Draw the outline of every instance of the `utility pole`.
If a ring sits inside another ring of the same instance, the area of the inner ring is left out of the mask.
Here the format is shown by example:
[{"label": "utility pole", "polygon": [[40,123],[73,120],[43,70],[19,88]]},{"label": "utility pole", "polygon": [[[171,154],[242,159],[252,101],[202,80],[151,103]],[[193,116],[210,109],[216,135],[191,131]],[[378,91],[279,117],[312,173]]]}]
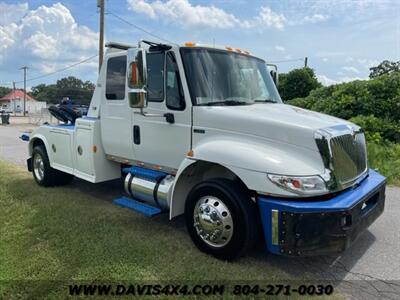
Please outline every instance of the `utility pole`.
[{"label": "utility pole", "polygon": [[15,98],[16,90],[15,81],[13,81],[13,94],[14,100],[13,98],[14,102],[13,100],[14,110],[14,116],[16,116],[16,105]]},{"label": "utility pole", "polygon": [[28,67],[26,66],[22,66],[24,67],[19,68],[24,70],[24,97],[23,112],[23,116],[27,115],[26,114],[26,74]]},{"label": "utility pole", "polygon": [[99,34],[99,73],[100,71],[103,60],[104,46],[104,21],[105,3],[104,5],[105,0],[97,0],[97,6],[100,10],[100,15]]},{"label": "utility pole", "polygon": [[304,67],[307,68],[308,62],[308,57],[305,57],[304,62]]}]

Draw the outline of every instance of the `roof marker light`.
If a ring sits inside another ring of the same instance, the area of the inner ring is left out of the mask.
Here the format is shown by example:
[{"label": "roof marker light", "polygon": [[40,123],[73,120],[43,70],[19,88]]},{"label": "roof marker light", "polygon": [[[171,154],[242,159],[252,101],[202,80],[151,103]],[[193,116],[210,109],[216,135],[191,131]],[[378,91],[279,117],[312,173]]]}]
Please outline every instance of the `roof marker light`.
[{"label": "roof marker light", "polygon": [[195,44],[194,42],[187,42],[183,44],[188,47],[192,47],[196,45]]},{"label": "roof marker light", "polygon": [[226,46],[225,48],[227,49],[225,50],[232,51],[232,47]]}]

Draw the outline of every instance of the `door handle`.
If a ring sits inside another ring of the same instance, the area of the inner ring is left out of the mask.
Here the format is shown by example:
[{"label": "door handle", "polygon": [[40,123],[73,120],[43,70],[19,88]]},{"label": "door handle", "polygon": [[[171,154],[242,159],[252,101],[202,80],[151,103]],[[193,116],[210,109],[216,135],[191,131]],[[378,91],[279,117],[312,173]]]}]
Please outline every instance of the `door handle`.
[{"label": "door handle", "polygon": [[140,144],[140,127],[138,125],[134,125],[133,130],[133,139],[135,144],[138,145]]},{"label": "door handle", "polygon": [[145,112],[141,110],[140,112],[135,112],[133,113],[139,114],[145,117],[165,117],[166,121],[171,124],[175,123],[174,113],[155,114]]}]

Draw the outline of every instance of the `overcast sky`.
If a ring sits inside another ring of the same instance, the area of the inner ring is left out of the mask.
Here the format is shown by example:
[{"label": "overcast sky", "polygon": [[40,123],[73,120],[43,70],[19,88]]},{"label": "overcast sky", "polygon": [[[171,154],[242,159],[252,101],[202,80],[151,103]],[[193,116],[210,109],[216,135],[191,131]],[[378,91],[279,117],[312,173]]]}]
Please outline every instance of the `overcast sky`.
[{"label": "overcast sky", "polygon": [[[309,57],[309,66],[314,68],[322,84],[329,84],[356,79],[364,79],[368,77],[370,67],[385,59],[400,60],[400,0],[255,0],[251,1],[235,0],[106,0],[106,10],[123,18],[167,40],[180,43],[188,41],[239,47],[270,61],[294,60],[287,62],[278,63],[280,71],[286,71],[303,65],[302,57]],[[22,71],[17,69],[24,65],[29,66],[28,79],[55,71],[97,54],[98,36],[98,13],[95,0],[70,0],[62,1],[40,0],[25,1],[9,0],[0,1],[0,85],[22,80]],[[111,14],[106,14],[106,41],[115,41],[135,44],[140,38],[148,39],[152,37],[121,21]],[[64,76],[72,75],[87,80],[96,81],[97,59],[95,58],[76,67],[50,76],[28,82],[28,87],[43,83],[51,83]]]}]

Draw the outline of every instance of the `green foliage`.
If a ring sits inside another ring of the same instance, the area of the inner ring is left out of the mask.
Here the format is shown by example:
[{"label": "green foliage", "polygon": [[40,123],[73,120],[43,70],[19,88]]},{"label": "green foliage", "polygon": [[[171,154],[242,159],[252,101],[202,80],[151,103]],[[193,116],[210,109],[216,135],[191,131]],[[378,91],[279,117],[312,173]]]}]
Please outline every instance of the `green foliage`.
[{"label": "green foliage", "polygon": [[373,142],[369,142],[367,146],[368,148],[368,155],[369,167],[375,169],[382,174],[387,178],[388,183],[400,185],[400,144],[396,144],[385,141],[380,143]]},{"label": "green foliage", "polygon": [[312,91],[308,97],[294,99],[286,103],[336,116],[345,119],[352,120],[357,123],[366,130],[367,137],[375,141],[380,138],[396,142],[400,142],[400,85],[400,72],[394,72],[389,74],[385,74],[373,79],[364,81],[359,80],[347,83],[318,88]]},{"label": "green foliage", "polygon": [[0,87],[0,98],[1,98],[10,92],[12,89],[7,87],[1,86]]},{"label": "green foliage", "polygon": [[56,84],[49,84],[51,85],[42,84],[32,87],[31,95],[39,101],[45,101],[49,103],[59,103],[63,97],[68,97],[76,103],[85,104],[89,104],[95,87],[95,85],[89,81],[85,81],[85,82],[78,78],[71,76],[57,80]]},{"label": "green foliage", "polygon": [[349,120],[358,125],[364,129],[366,134],[366,140],[371,141],[378,143],[384,140],[390,140],[400,144],[400,124],[395,122],[390,121],[386,119],[381,119],[376,117],[372,115],[368,116],[360,116],[354,117]]},{"label": "green foliage", "polygon": [[286,74],[279,74],[279,82],[278,89],[283,100],[290,100],[296,98],[303,97],[307,97],[311,91],[321,86],[316,77],[313,69],[309,68],[303,68],[299,69],[295,69]]},{"label": "green foliage", "polygon": [[382,61],[378,66],[370,68],[370,72],[371,70],[369,77],[371,78],[375,78],[384,74],[388,74],[394,72],[400,72],[400,61],[396,62],[389,61],[387,60]]}]

